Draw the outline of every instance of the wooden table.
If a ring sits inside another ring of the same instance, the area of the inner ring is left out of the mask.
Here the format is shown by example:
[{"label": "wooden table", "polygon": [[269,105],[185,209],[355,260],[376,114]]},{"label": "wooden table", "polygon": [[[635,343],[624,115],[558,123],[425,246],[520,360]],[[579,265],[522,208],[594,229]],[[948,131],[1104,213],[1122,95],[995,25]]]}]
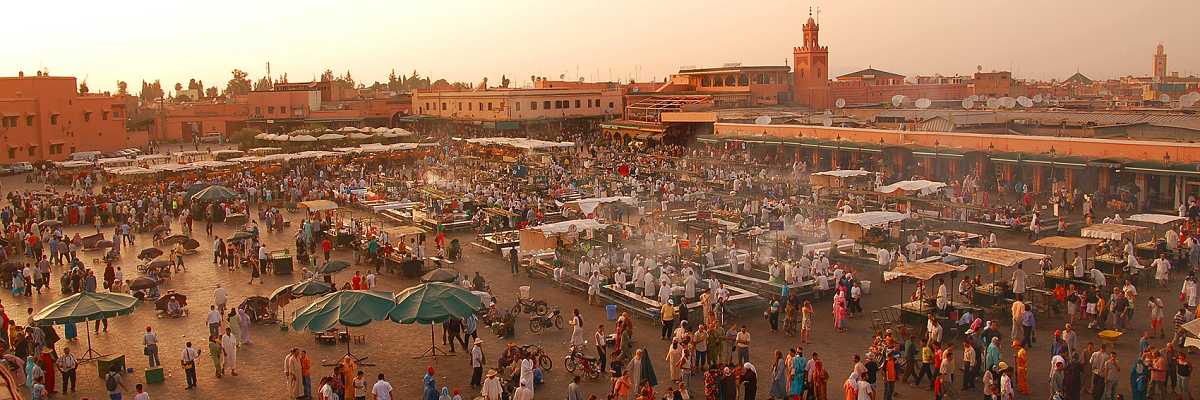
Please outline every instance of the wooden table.
[{"label": "wooden table", "polygon": [[1119,274],[1122,272],[1122,268],[1126,265],[1126,259],[1118,257],[1114,254],[1109,253],[1097,256],[1093,258],[1093,265],[1102,272],[1108,274]]},{"label": "wooden table", "polygon": [[[1077,279],[1073,276],[1067,273],[1062,267],[1056,268],[1044,273],[1035,274],[1035,276],[1040,275],[1043,277],[1043,289],[1052,290],[1058,285],[1068,286],[1073,284],[1078,288],[1093,288],[1097,286],[1089,279]],[[1085,273],[1085,278],[1088,276]]]}]

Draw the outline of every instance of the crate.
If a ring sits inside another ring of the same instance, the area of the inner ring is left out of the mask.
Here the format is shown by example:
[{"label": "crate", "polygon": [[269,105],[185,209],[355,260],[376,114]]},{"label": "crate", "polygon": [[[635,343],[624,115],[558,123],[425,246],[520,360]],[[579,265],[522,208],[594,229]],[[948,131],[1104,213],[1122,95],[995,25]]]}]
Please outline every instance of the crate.
[{"label": "crate", "polygon": [[153,368],[148,368],[144,371],[145,377],[145,382],[148,384],[155,384],[164,382],[164,371],[162,367],[157,367]]}]

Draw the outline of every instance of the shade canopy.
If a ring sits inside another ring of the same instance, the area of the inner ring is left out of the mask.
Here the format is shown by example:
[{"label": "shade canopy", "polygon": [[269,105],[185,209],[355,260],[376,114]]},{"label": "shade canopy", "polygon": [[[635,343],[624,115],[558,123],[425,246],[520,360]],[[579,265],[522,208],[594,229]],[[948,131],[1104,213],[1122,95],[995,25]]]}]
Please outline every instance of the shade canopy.
[{"label": "shade canopy", "polygon": [[350,266],[349,262],[342,260],[332,260],[327,262],[319,268],[317,270],[318,273],[325,274],[330,274],[338,272],[346,269]]},{"label": "shade canopy", "polygon": [[292,136],[287,140],[293,142],[315,142],[319,140],[311,135],[303,134],[301,135]]},{"label": "shade canopy", "polygon": [[871,174],[872,172],[860,169],[855,170],[835,170],[818,172],[811,174],[818,176],[828,176],[842,178],[852,177],[863,176]]},{"label": "shade canopy", "polygon": [[404,324],[409,324],[413,323],[426,324],[440,323],[453,318],[466,318],[482,308],[479,296],[459,286],[440,282],[431,282],[408,288],[396,295],[396,306],[388,316],[393,321]]},{"label": "shade canopy", "polygon": [[304,208],[312,212],[317,212],[338,209],[338,203],[328,200],[309,200],[297,204],[299,207]]},{"label": "shade canopy", "polygon": [[317,332],[324,331],[338,324],[349,327],[355,327],[364,326],[372,322],[388,318],[391,311],[395,308],[396,304],[389,293],[385,292],[357,290],[343,290],[328,294],[320,298],[310,305],[298,311],[292,321],[293,329]]},{"label": "shade canopy", "polygon": [[225,201],[234,199],[238,197],[238,193],[227,187],[219,185],[212,185],[201,190],[191,196],[191,201],[206,202]]},{"label": "shade canopy", "polygon": [[884,271],[884,282],[904,277],[908,277],[923,281],[927,281],[938,275],[953,272],[960,272],[966,270],[966,266],[957,266],[948,264],[941,262],[930,262],[926,263],[916,262],[909,262],[898,267],[890,271]]},{"label": "shade canopy", "polygon": [[1103,240],[1088,238],[1056,236],[1051,236],[1040,239],[1032,243],[1032,245],[1042,247],[1058,249],[1071,250],[1077,249],[1089,246],[1093,246],[1101,244]]},{"label": "shade canopy", "polygon": [[902,194],[907,193],[914,193],[918,195],[927,195],[935,192],[947,186],[945,183],[925,180],[911,180],[907,181],[901,181],[880,187],[876,189],[879,193],[892,194],[898,192]]},{"label": "shade canopy", "polygon": [[458,274],[456,271],[446,268],[437,268],[423,275],[420,279],[424,282],[439,282],[452,283],[456,282],[458,278]]},{"label": "shade canopy", "polygon": [[328,283],[321,281],[310,279],[290,285],[290,292],[293,297],[302,297],[323,295],[334,291],[334,288]]},{"label": "shade canopy", "polygon": [[872,228],[886,225],[893,222],[903,221],[908,218],[908,214],[886,211],[871,211],[869,212],[844,214],[840,216],[830,219],[830,222],[840,222],[849,224],[858,225],[864,228]]},{"label": "shade canopy", "polygon": [[1030,260],[1047,258],[1048,256],[1041,254],[1016,250],[1001,248],[975,248],[965,247],[959,249],[954,255],[965,259],[983,262],[990,264],[1012,267],[1025,261]]},{"label": "shade canopy", "polygon": [[581,232],[604,228],[608,226],[594,219],[580,219],[576,220],[565,221],[547,224],[526,228],[539,231],[546,235],[557,234],[571,232]]},{"label": "shade canopy", "polygon": [[1182,221],[1187,218],[1174,215],[1162,214],[1135,214],[1130,216],[1126,220],[1126,221],[1147,223],[1157,225],[1163,225]]},{"label": "shade canopy", "polygon": [[106,292],[81,292],[59,300],[47,306],[32,316],[33,324],[40,326],[59,325],[104,319],[128,314],[132,312],[139,301],[137,298],[126,294]]},{"label": "shade canopy", "polygon": [[338,140],[343,139],[346,137],[343,135],[331,133],[327,133],[319,136],[316,138],[320,141]]},{"label": "shade canopy", "polygon": [[1123,240],[1126,236],[1148,228],[1140,226],[1108,223],[1101,223],[1088,226],[1081,229],[1081,236],[1091,238],[1110,240]]}]

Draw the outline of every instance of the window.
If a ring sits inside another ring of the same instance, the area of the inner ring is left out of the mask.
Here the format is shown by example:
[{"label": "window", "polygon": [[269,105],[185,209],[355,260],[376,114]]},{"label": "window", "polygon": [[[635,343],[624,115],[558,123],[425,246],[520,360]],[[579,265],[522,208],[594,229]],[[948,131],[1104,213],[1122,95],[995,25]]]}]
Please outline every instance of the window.
[{"label": "window", "polygon": [[13,116],[15,117],[5,117],[1,120],[0,121],[0,127],[16,127],[17,125],[17,117]]},{"label": "window", "polygon": [[58,119],[59,114],[52,114],[50,117],[50,121],[51,125],[57,125]]},{"label": "window", "polygon": [[115,118],[120,118],[121,116],[120,111],[115,110],[112,112],[112,116]]},{"label": "window", "polygon": [[609,102],[608,104],[608,108],[610,108],[610,109],[614,107],[614,103],[613,102]]},{"label": "window", "polygon": [[261,106],[256,106],[255,109],[255,114],[261,116],[262,113]]},{"label": "window", "polygon": [[478,105],[478,109],[479,111],[483,111],[484,110],[484,106],[482,102],[479,102]]},{"label": "window", "polygon": [[90,122],[91,112],[84,112],[84,121],[86,122]]},{"label": "window", "polygon": [[8,157],[9,159],[13,159],[16,158],[16,148],[9,148],[8,151]]},{"label": "window", "polygon": [[517,102],[514,102],[516,111],[521,111],[520,106],[521,103],[519,101],[515,101]]},{"label": "window", "polygon": [[458,111],[462,111],[461,105],[463,104],[460,102],[456,102],[456,110]]},{"label": "window", "polygon": [[577,99],[574,102],[574,107],[577,108],[581,108],[581,101]]},{"label": "window", "polygon": [[37,151],[37,146],[29,146],[27,150],[28,155],[29,157],[33,157],[36,155]]},{"label": "window", "polygon": [[595,99],[594,101],[595,107],[599,107],[601,106],[601,102],[600,99]]},{"label": "window", "polygon": [[551,108],[551,102],[549,101],[544,101],[543,104],[543,108],[548,110],[549,109]]},{"label": "window", "polygon": [[488,111],[492,111],[493,109],[493,103],[488,101],[487,106]]},{"label": "window", "polygon": [[274,114],[275,112],[275,106],[268,106],[268,114]]},{"label": "window", "polygon": [[29,127],[33,125],[34,123],[34,116],[26,116],[26,126]]},{"label": "window", "polygon": [[49,148],[49,152],[51,155],[58,154],[62,154],[64,145],[62,144],[52,144]]},{"label": "window", "polygon": [[745,74],[740,74],[739,79],[739,83],[738,81],[739,86],[745,86],[749,85],[749,80],[747,75]]},{"label": "window", "polygon": [[530,110],[537,110],[538,108],[538,103],[535,101],[530,101]]},{"label": "window", "polygon": [[442,104],[441,102],[441,107],[442,111],[446,111],[447,109],[447,103],[443,102]]},{"label": "window", "polygon": [[474,109],[474,103],[468,103],[468,111],[473,111]]},{"label": "window", "polygon": [[102,120],[108,120],[109,118],[109,112],[107,111],[102,111]]},{"label": "window", "polygon": [[703,76],[701,80],[701,86],[706,87],[711,85],[711,82],[710,77],[706,76]]}]

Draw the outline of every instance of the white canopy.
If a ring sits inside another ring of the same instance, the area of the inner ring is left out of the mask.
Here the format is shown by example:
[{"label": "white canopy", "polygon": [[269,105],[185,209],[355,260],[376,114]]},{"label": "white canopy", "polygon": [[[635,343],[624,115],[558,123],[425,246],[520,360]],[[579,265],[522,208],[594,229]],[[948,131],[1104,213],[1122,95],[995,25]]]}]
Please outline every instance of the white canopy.
[{"label": "white canopy", "polygon": [[334,140],[338,140],[343,139],[346,137],[343,135],[331,133],[321,135],[316,138],[321,141]]},{"label": "white canopy", "polygon": [[908,214],[886,211],[873,211],[861,213],[846,214],[830,219],[829,222],[839,222],[858,225],[864,228],[869,228],[883,226],[893,222],[902,221],[908,218]]},{"label": "white canopy", "polygon": [[594,219],[579,219],[559,222],[532,227],[527,229],[539,230],[546,235],[564,233],[572,231],[579,232],[605,228],[607,225],[599,222]]},{"label": "white canopy", "polygon": [[96,164],[90,161],[77,161],[63,161],[54,163],[56,167],[63,168],[74,168],[90,166],[94,166]]},{"label": "white canopy", "polygon": [[1187,218],[1173,215],[1161,214],[1135,214],[1130,216],[1125,220],[1130,221],[1148,223],[1157,225],[1168,224],[1184,220]]},{"label": "white canopy", "polygon": [[377,136],[385,138],[394,138],[402,136],[402,135],[388,131],[389,132],[383,132],[378,134]]},{"label": "white canopy", "polygon": [[826,176],[830,176],[842,178],[862,176],[871,174],[871,172],[864,170],[859,169],[855,170],[837,170],[825,171],[814,173],[811,175]]},{"label": "white canopy", "polygon": [[241,163],[262,161],[261,157],[251,156],[246,156],[242,157],[239,157],[227,160],[229,161]]},{"label": "white canopy", "polygon": [[400,135],[401,136],[406,136],[413,135],[413,132],[407,130],[402,128],[391,128],[391,133]]},{"label": "white canopy", "polygon": [[359,130],[358,128],[354,127],[343,127],[338,129],[337,128],[337,132],[358,132]]},{"label": "white canopy", "polygon": [[235,162],[220,161],[210,160],[204,160],[191,163],[189,165],[200,168],[222,168],[237,165]]},{"label": "white canopy", "polygon": [[369,139],[373,137],[373,135],[368,133],[354,132],[349,134],[349,138],[359,140],[365,139]]},{"label": "white canopy", "polygon": [[116,175],[123,175],[128,176],[133,175],[152,174],[157,171],[137,166],[132,166],[130,167],[123,167],[107,168],[104,170],[108,173]]},{"label": "white canopy", "polygon": [[482,145],[501,145],[514,147],[528,150],[541,149],[571,147],[575,145],[573,142],[553,142],[534,139],[522,138],[500,137],[490,137],[486,138],[469,138],[464,140],[470,143]]},{"label": "white canopy", "polygon": [[168,163],[151,166],[149,169],[156,171],[175,172],[184,172],[198,170],[198,167],[189,165],[182,164]]},{"label": "white canopy", "polygon": [[310,135],[298,135],[290,137],[289,141],[294,142],[314,142],[318,140],[317,138]]},{"label": "white canopy", "polygon": [[631,206],[637,204],[635,198],[628,196],[609,196],[611,197],[592,198],[576,200],[563,203],[563,206],[572,205],[577,206],[582,213],[586,215],[592,213],[599,205],[616,202],[620,202]]},{"label": "white canopy", "polygon": [[268,136],[272,136],[270,134],[266,133],[261,133],[259,134],[254,136],[255,139],[264,140],[262,139],[267,139]]},{"label": "white canopy", "polygon": [[920,195],[927,195],[935,192],[947,186],[945,183],[925,180],[912,180],[908,181],[901,181],[880,187],[876,189],[878,192],[890,194],[898,190],[902,190],[906,192],[914,192]]}]

